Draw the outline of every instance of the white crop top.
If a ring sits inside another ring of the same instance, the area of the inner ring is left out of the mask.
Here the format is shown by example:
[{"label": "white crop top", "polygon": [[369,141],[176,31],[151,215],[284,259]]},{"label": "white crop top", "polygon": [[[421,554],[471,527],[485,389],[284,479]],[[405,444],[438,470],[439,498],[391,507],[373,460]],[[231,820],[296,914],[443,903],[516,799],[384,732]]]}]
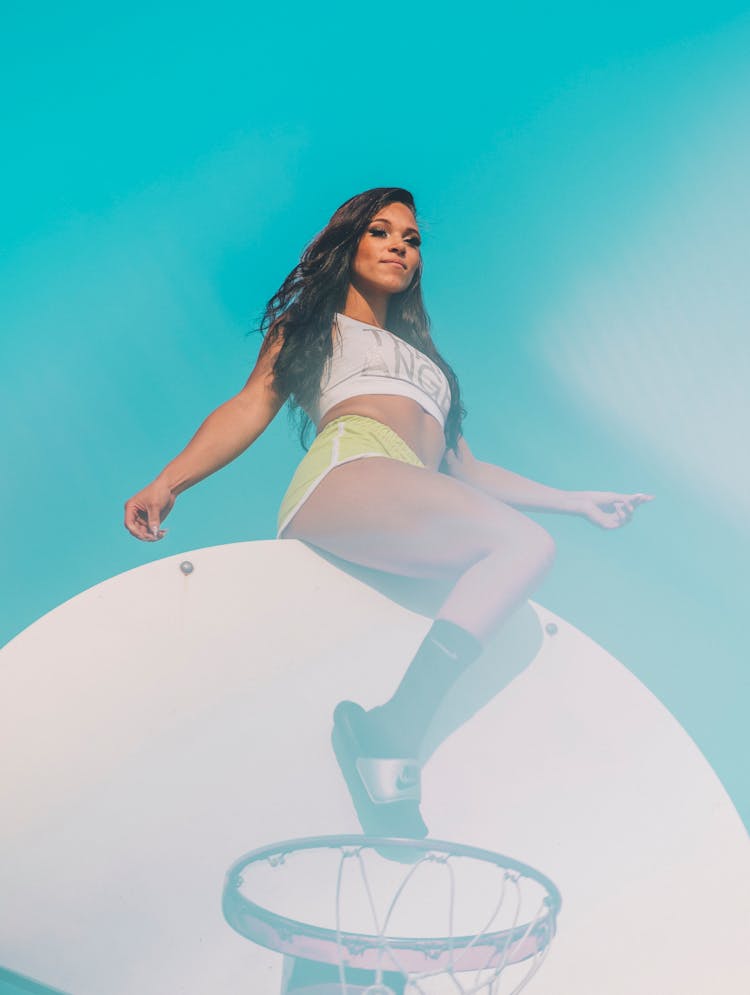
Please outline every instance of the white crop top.
[{"label": "white crop top", "polygon": [[451,401],[450,387],[442,370],[425,354],[389,331],[365,323],[342,314],[336,314],[335,323],[339,334],[334,337],[333,352],[330,363],[324,368],[319,395],[315,409],[307,412],[316,427],[327,412],[335,405],[350,398],[365,394],[399,395],[414,399],[444,427]]}]

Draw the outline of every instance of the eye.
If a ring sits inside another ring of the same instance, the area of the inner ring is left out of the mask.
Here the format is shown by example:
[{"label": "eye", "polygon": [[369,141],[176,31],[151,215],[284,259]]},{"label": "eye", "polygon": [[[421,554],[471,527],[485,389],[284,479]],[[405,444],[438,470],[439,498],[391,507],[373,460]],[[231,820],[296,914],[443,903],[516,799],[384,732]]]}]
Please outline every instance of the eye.
[{"label": "eye", "polygon": [[421,239],[417,236],[411,236],[405,240],[415,248],[419,248],[421,245]]},{"label": "eye", "polygon": [[371,226],[369,229],[369,233],[374,236],[379,237],[385,236],[388,234],[385,229],[381,228],[377,226]]}]

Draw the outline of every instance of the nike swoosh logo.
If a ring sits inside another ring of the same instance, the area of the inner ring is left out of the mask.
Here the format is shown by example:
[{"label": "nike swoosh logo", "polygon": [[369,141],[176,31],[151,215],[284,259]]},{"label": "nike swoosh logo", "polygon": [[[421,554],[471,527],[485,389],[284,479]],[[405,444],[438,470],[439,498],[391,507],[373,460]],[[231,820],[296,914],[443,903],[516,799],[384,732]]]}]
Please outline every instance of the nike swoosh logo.
[{"label": "nike swoosh logo", "polygon": [[396,783],[398,788],[404,789],[412,787],[419,782],[419,770],[413,767],[406,767],[399,772]]},{"label": "nike swoosh logo", "polygon": [[459,656],[443,644],[433,637],[432,640],[433,643],[442,650],[452,659],[456,661],[459,661]]}]

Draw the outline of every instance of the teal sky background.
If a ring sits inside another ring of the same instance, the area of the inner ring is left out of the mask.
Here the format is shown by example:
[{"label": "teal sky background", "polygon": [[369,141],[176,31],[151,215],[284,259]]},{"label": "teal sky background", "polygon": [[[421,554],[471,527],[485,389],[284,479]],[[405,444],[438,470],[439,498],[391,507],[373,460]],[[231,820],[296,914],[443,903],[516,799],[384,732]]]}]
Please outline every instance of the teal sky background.
[{"label": "teal sky background", "polygon": [[424,232],[425,294],[437,344],[460,377],[467,408],[466,436],[476,455],[558,487],[648,491],[658,496],[626,529],[605,533],[578,519],[538,515],[558,541],[558,564],[534,598],[580,627],[626,664],[672,711],[712,763],[747,823],[750,818],[748,747],[747,567],[750,541],[748,298],[750,15],[745,4],[630,4],[616,11],[587,3],[508,9],[502,4],[465,5],[448,17],[437,6],[271,5],[134,3],[120,11],[89,4],[11,6],[0,37],[4,138],[0,283],[0,412],[2,416],[0,643],[84,588],[150,560],[202,546],[274,537],[277,507],[302,450],[282,413],[249,453],[179,498],[162,544],[140,544],[122,528],[122,505],[175,455],[210,411],[244,384],[260,341],[247,333],[304,246],[344,199],[373,185],[403,185],[415,192]]}]

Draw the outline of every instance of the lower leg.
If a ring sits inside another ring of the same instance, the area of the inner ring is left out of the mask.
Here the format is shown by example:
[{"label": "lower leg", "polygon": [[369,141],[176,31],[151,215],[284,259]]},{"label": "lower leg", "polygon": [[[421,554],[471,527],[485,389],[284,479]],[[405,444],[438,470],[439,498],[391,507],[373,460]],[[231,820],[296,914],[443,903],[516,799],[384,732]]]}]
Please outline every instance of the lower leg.
[{"label": "lower leg", "polygon": [[473,565],[461,576],[443,605],[394,695],[383,705],[369,712],[373,736],[383,755],[415,756],[429,724],[439,705],[454,682],[477,657],[488,638],[536,586],[550,564],[551,555],[535,555],[527,548],[510,553],[507,549],[491,553]]},{"label": "lower leg", "polygon": [[450,620],[468,631],[484,645],[503,623],[529,596],[538,585],[550,567],[554,555],[551,541],[538,550],[527,546],[512,550],[503,549],[494,551],[474,564],[462,574],[441,606],[437,618]]}]

